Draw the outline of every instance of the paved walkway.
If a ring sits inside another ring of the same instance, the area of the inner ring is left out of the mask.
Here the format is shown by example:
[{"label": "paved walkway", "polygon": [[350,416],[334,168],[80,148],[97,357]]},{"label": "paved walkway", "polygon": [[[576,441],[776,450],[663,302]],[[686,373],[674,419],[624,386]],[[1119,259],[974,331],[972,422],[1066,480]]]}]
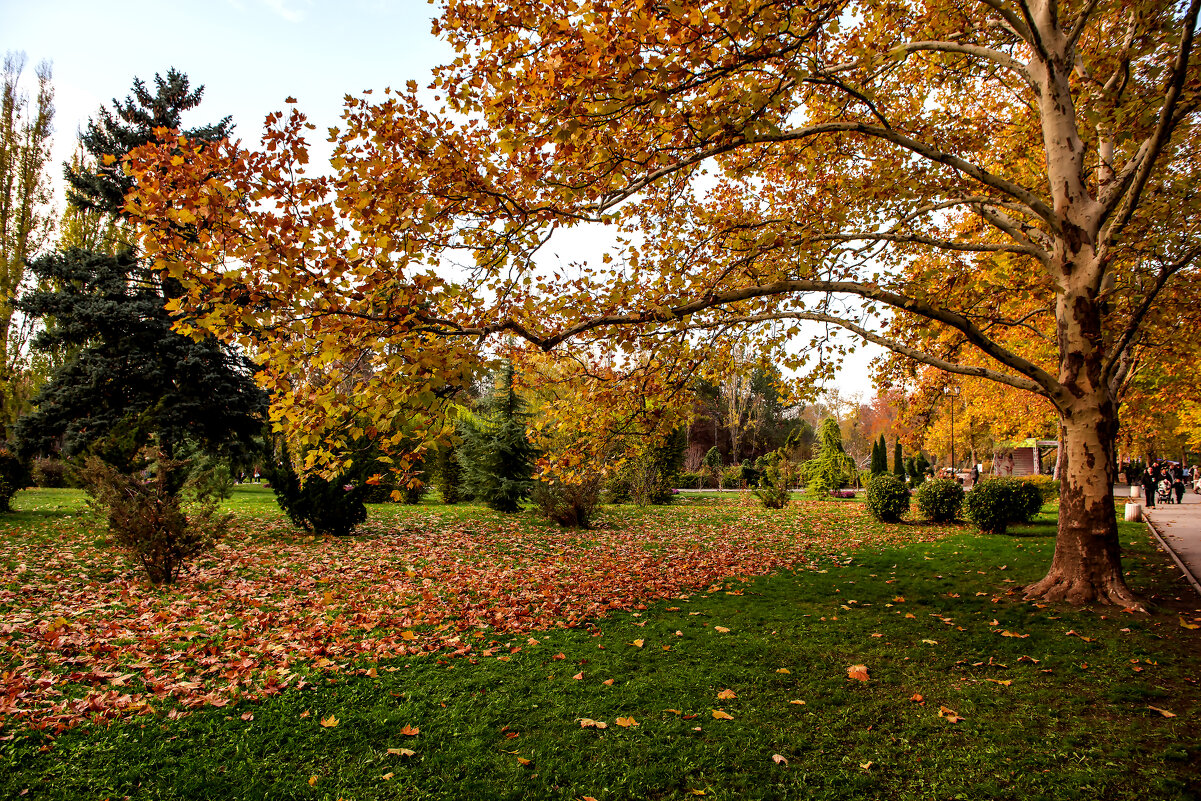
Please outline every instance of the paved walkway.
[{"label": "paved walkway", "polygon": [[1182,505],[1157,504],[1154,508],[1144,509],[1144,517],[1158,536],[1161,542],[1184,572],[1195,590],[1201,595],[1201,496],[1194,493],[1189,489],[1185,494]]}]

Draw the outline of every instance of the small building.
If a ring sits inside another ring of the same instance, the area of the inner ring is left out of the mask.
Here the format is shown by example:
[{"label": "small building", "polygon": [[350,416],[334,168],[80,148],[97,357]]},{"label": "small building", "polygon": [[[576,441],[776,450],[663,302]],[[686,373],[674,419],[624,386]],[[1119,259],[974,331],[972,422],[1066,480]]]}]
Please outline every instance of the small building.
[{"label": "small building", "polygon": [[998,443],[994,453],[992,474],[1002,476],[1023,476],[1053,473],[1057,458],[1058,444],[1057,440],[1041,440],[1030,438],[1012,443]]}]

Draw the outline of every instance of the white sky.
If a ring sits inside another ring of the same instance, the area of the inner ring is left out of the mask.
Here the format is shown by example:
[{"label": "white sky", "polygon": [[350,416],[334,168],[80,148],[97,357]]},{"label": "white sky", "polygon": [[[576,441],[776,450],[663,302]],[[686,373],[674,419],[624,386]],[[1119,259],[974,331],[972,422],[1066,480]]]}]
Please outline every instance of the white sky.
[{"label": "white sky", "polygon": [[[401,86],[411,79],[427,84],[432,68],[451,59],[451,48],[430,33],[436,7],[422,0],[196,0],[185,2],[159,0],[0,0],[0,51],[23,51],[27,57],[25,87],[34,87],[33,67],[43,59],[52,62],[55,99],[54,159],[57,164],[69,159],[77,136],[99,107],[127,97],[135,76],[152,85],[154,75],[173,67],[187,74],[194,86],[205,86],[203,103],[185,124],[198,125],[232,114],[236,136],[256,143],[266,114],[284,109],[284,99],[291,94],[316,126],[311,157],[317,163],[329,152],[323,141],[327,128],[338,123],[345,94]],[[844,396],[853,393],[873,396],[867,364],[879,349],[871,345],[860,349],[844,366],[837,383]],[[597,259],[595,248],[581,257],[556,247],[563,262],[579,258]]]}]

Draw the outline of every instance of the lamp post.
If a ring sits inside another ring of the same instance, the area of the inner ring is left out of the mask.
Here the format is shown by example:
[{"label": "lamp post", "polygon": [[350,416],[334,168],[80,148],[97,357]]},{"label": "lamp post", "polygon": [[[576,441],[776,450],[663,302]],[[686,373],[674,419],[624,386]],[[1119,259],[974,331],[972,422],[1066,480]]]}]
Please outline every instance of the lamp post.
[{"label": "lamp post", "polygon": [[954,407],[955,399],[960,395],[960,387],[956,384],[952,384],[943,387],[944,394],[948,396],[950,402],[951,416],[951,467],[953,474],[957,474],[955,458],[954,427]]}]

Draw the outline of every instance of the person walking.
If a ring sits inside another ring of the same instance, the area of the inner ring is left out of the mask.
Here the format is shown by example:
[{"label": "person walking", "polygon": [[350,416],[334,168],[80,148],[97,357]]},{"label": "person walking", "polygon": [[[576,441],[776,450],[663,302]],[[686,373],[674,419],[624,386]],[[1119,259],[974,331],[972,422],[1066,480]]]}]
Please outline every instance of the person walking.
[{"label": "person walking", "polygon": [[1176,504],[1182,504],[1185,490],[1184,475],[1184,469],[1182,465],[1178,464],[1172,467],[1172,490],[1174,491]]},{"label": "person walking", "polygon": [[1140,482],[1144,490],[1145,502],[1147,508],[1153,508],[1155,505],[1155,500],[1157,487],[1156,470],[1155,466],[1151,465],[1146,468],[1141,475]]}]

